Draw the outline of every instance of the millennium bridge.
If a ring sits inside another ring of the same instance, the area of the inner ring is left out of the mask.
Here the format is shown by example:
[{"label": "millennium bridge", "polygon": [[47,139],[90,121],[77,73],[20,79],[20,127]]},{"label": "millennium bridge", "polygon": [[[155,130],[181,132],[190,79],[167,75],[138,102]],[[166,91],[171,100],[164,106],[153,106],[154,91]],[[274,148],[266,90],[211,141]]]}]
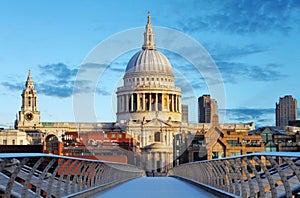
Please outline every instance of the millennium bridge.
[{"label": "millennium bridge", "polygon": [[0,154],[0,196],[5,197],[95,197],[137,197],[135,196],[148,197],[225,197],[300,197],[300,153],[292,152],[268,152],[264,153],[256,153],[226,158],[202,161],[184,164],[170,169],[165,177],[147,177],[144,171],[132,165],[93,160],[60,156],[48,154],[38,154],[20,153]]}]

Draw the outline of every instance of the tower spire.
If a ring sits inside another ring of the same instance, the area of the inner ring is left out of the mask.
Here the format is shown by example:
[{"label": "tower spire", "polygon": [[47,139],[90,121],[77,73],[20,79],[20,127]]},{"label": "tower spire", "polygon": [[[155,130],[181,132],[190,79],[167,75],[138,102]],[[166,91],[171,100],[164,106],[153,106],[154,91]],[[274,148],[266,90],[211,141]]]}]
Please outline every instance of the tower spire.
[{"label": "tower spire", "polygon": [[34,83],[32,79],[31,71],[29,68],[28,73],[28,75],[27,80],[25,86],[28,88],[34,88]]},{"label": "tower spire", "polygon": [[156,50],[156,46],[154,42],[154,34],[152,30],[152,26],[151,21],[150,11],[148,11],[147,22],[144,34],[144,43],[142,47],[143,50],[147,50],[145,49],[152,50]]}]

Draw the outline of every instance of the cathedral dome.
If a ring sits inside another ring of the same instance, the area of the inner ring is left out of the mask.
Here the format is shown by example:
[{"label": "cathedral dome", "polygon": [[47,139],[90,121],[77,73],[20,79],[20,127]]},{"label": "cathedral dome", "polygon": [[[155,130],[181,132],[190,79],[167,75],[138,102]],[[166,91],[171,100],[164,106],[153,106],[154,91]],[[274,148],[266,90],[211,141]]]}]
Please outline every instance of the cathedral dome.
[{"label": "cathedral dome", "polygon": [[135,54],[130,60],[127,65],[126,69],[126,73],[127,75],[131,73],[136,73],[140,75],[143,74],[148,74],[146,75],[153,74],[157,74],[169,76],[173,76],[172,67],[168,59],[160,52],[154,49],[143,49]]}]

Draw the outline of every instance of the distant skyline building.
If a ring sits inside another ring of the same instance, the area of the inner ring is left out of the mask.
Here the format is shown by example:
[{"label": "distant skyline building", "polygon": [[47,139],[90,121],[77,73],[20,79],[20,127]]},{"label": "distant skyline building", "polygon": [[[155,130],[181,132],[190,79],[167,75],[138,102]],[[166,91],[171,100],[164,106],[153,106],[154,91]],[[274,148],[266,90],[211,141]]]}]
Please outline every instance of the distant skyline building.
[{"label": "distant skyline building", "polygon": [[276,126],[280,126],[281,127],[287,126],[289,121],[296,120],[297,120],[298,116],[297,101],[297,100],[290,95],[285,95],[287,96],[281,97],[280,96],[279,103],[276,103]]},{"label": "distant skyline building", "polygon": [[209,94],[205,94],[198,98],[198,122],[201,123],[210,123],[212,122],[212,118],[214,115],[218,115],[218,109],[217,102],[214,98],[213,100]]},{"label": "distant skyline building", "polygon": [[188,122],[188,105],[186,105],[182,104],[182,122]]}]

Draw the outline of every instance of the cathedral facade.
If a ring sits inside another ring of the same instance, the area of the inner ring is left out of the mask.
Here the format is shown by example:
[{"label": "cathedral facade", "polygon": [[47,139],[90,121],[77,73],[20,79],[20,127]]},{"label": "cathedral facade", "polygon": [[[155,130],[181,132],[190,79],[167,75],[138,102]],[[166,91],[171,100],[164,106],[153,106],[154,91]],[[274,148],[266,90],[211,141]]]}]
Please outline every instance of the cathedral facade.
[{"label": "cathedral facade", "polygon": [[[167,57],[156,49],[150,16],[148,13],[148,19],[144,34],[144,42],[141,49],[128,62],[123,80],[123,85],[117,89],[117,122],[105,123],[41,122],[38,107],[38,97],[30,71],[22,95],[22,105],[16,121],[16,128],[23,131],[39,134],[41,142],[44,146],[44,150],[53,153],[62,154],[66,134],[77,133],[76,137],[71,137],[76,142],[81,142],[80,134],[85,133],[97,133],[100,131],[103,133],[126,133],[137,142],[136,148],[133,152],[139,153],[140,160],[135,160],[134,164],[148,171],[152,171],[165,172],[173,166],[173,162],[184,152],[184,148],[176,149],[179,145],[181,137],[192,136],[197,135],[203,141],[201,144],[202,148],[201,155],[205,155],[207,159],[212,158],[213,149],[225,150],[224,145],[220,140],[223,128],[237,129],[244,132],[254,129],[254,124],[224,124],[220,125],[218,122],[218,115],[214,115],[214,120],[210,123],[202,123],[192,124],[182,120],[182,96],[181,89],[174,84],[174,76],[171,64]],[[187,148],[190,143],[185,142]]]}]

